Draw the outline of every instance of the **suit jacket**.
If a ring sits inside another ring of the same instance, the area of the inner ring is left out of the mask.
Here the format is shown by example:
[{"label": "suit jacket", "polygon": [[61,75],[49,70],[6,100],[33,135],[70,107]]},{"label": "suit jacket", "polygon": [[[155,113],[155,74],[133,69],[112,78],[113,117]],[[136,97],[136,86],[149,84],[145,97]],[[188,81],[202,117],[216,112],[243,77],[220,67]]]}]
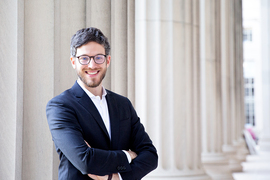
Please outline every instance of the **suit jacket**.
[{"label": "suit jacket", "polygon": [[[139,119],[131,103],[127,98],[107,90],[106,98],[110,117],[111,133],[111,140],[101,117],[93,102],[76,81],[72,88],[65,91],[48,102],[46,109],[47,118],[49,126],[56,149],[60,159],[59,172],[59,180],[90,180],[87,174],[106,175],[119,172],[124,180],[140,179],[148,173],[157,167],[157,152]],[[137,153],[138,156],[129,164],[126,155],[122,150],[129,150],[129,149]],[[85,141],[92,147],[90,148],[86,145]]]}]

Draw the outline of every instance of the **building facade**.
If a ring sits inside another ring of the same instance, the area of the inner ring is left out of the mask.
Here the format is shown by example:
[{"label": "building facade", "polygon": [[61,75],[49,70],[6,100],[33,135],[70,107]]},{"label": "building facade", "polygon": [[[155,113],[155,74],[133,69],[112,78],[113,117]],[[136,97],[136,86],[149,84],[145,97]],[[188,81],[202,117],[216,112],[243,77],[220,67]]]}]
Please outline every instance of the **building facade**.
[{"label": "building facade", "polygon": [[245,122],[244,105],[244,92],[242,38],[242,0],[110,0],[62,0],[5,0],[0,2],[0,27],[0,53],[1,57],[0,76],[0,114],[1,128],[0,141],[1,145],[0,176],[12,180],[57,180],[58,156],[55,151],[47,123],[45,111],[45,106],[50,99],[73,85],[76,79],[76,75],[69,62],[69,45],[71,36],[79,29],[91,26],[98,27],[108,36],[112,49],[112,62],[103,85],[107,88],[128,97],[132,102],[158,151],[159,157],[159,167],[144,179],[167,180],[172,179],[183,180],[233,179],[232,172],[242,170],[241,162],[245,160],[247,152],[242,134]]},{"label": "building facade", "polygon": [[261,119],[260,115],[256,111],[256,106],[260,104],[256,99],[255,94],[255,89],[260,90],[254,86],[258,87],[259,77],[258,69],[258,65],[261,60],[261,52],[260,25],[261,21],[260,8],[261,1],[247,0],[243,0],[243,47],[244,67],[245,89],[245,103],[246,119],[246,123],[251,125],[257,127],[257,129],[261,129]]},{"label": "building facade", "polygon": [[269,28],[269,17],[268,19],[270,4],[267,0],[255,1],[257,0],[243,0],[243,32],[244,44],[243,48],[244,52],[244,67],[245,89],[246,123],[247,123],[252,125],[258,139],[259,149],[261,151],[270,151],[270,136],[269,132],[270,128],[270,124],[269,119],[270,119],[269,108],[269,71],[269,39],[268,34]]},{"label": "building facade", "polygon": [[260,130],[259,141],[259,145],[260,151],[265,152],[269,152],[270,150],[270,115],[269,111],[270,103],[270,67],[270,59],[269,50],[270,38],[269,34],[270,26],[269,27],[270,19],[269,17],[270,13],[270,2],[266,0],[261,0],[260,2],[260,6],[261,12],[260,10],[261,21],[260,28],[261,38],[260,36],[261,42],[261,59],[257,66],[258,78],[258,84],[255,86],[260,87],[255,91],[255,95],[257,102],[256,112],[259,114],[261,122],[260,121],[261,126],[258,126]]}]

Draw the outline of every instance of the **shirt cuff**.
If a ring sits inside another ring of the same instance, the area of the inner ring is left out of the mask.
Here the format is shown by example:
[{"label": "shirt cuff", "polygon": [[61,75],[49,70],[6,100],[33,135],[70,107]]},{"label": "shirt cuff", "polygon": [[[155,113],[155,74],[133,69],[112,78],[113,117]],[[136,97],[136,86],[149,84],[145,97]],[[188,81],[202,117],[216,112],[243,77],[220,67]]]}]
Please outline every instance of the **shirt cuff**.
[{"label": "shirt cuff", "polygon": [[118,173],[119,177],[119,180],[123,180],[120,174],[121,173]]},{"label": "shirt cuff", "polygon": [[[130,155],[127,151],[123,150],[122,150],[126,155],[129,163],[131,163],[132,160]],[[120,180],[121,180],[121,179],[120,178]]]}]

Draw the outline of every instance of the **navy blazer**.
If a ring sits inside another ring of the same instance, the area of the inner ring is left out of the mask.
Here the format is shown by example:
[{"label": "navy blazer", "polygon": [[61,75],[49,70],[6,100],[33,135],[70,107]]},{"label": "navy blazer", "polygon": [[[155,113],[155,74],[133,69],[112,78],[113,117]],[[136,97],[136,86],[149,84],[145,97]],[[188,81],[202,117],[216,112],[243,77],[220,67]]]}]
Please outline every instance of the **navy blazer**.
[{"label": "navy blazer", "polygon": [[[49,126],[56,149],[60,159],[59,170],[59,180],[90,180],[87,174],[106,175],[119,172],[124,180],[134,180],[140,179],[148,173],[157,167],[157,162],[158,158],[156,150],[139,119],[131,103],[127,98],[107,90],[106,98],[109,112],[111,129],[111,141],[110,139],[107,130],[99,113],[93,102],[76,81],[72,88],[65,91],[48,102],[46,109],[47,118]],[[126,155],[122,150],[129,150],[129,149],[137,153],[138,156],[129,164]],[[92,147],[90,148],[86,145],[85,141]]]}]

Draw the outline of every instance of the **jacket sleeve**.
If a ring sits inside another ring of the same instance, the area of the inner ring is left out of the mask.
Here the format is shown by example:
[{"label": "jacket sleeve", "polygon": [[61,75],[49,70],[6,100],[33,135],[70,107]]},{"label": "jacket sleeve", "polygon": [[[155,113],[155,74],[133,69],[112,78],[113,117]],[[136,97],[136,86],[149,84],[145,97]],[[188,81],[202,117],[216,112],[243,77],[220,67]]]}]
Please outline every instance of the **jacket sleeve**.
[{"label": "jacket sleeve", "polygon": [[46,113],[49,126],[52,136],[54,142],[57,150],[63,153],[72,164],[83,174],[107,175],[113,173],[117,173],[118,171],[117,167],[122,166],[126,166],[126,171],[130,171],[131,167],[128,162],[128,161],[124,152],[120,150],[111,151],[94,148],[89,148],[85,142],[83,137],[83,133],[81,127],[78,122],[76,117],[76,113],[74,109],[69,105],[59,98],[55,98],[48,102],[46,109]]},{"label": "jacket sleeve", "polygon": [[140,120],[135,111],[131,103],[129,101],[129,105],[131,114],[132,129],[131,127],[131,150],[137,153],[137,157],[132,161],[130,165],[132,170],[127,172],[122,172],[121,175],[123,179],[124,180],[135,180],[140,179],[153,170],[157,167],[158,161],[158,157],[156,149],[152,143],[152,142],[145,130],[143,125],[141,124]]}]

